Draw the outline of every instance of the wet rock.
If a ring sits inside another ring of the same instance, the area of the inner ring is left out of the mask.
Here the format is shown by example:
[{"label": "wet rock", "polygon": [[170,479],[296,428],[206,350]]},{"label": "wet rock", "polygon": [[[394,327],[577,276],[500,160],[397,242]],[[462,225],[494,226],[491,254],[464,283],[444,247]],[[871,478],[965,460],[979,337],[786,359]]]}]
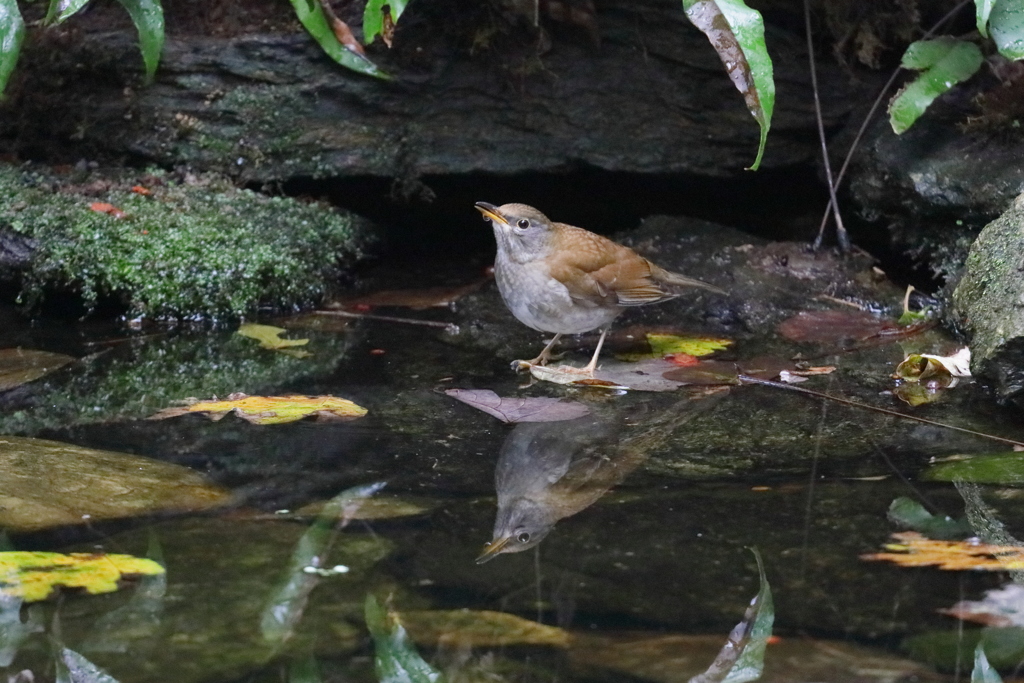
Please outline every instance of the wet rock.
[{"label": "wet rock", "polygon": [[976,374],[994,382],[998,394],[1004,398],[1017,398],[1024,392],[1024,258],[1024,194],[1021,194],[1004,214],[984,228],[971,248],[962,277],[953,294],[954,320],[970,335],[972,355],[972,369]]},{"label": "wet rock", "polygon": [[0,488],[0,526],[10,532],[36,531],[41,529],[167,512],[203,511],[226,505],[230,500],[229,491],[211,484],[204,476],[183,467],[123,453],[97,450],[49,440],[5,436],[0,438],[0,467],[5,473]]},{"label": "wet rock", "polygon": [[[388,83],[350,72],[325,57],[311,38],[287,20],[289,9],[275,5],[277,33],[260,24],[226,37],[226,30],[190,36],[175,29],[172,19],[155,84],[135,90],[139,58],[135,31],[111,11],[76,18],[77,35],[23,58],[19,72],[32,87],[11,86],[11,106],[19,115],[4,118],[3,131],[18,148],[77,154],[127,155],[170,166],[184,163],[229,173],[251,183],[301,178],[374,176],[399,179],[401,187],[415,193],[417,177],[432,174],[563,172],[582,166],[640,173],[684,173],[707,177],[733,176],[754,161],[759,131],[707,40],[687,21],[679,4],[655,0],[631,3],[597,3],[601,47],[556,33],[548,50],[539,48],[536,33],[505,23],[493,12],[411,6],[403,18],[393,55],[370,51],[397,77]],[[817,152],[813,107],[801,41],[781,30],[769,29],[778,95],[764,168],[783,168],[815,159]],[[837,127],[849,109],[848,78],[835,66],[821,65],[826,126]],[[52,115],[59,99],[61,116]],[[466,35],[452,36],[452,26]]]},{"label": "wet rock", "polygon": [[850,169],[849,191],[860,215],[888,231],[892,246],[927,266],[942,280],[958,274],[974,238],[984,225],[1002,213],[1024,188],[1024,140],[973,130],[966,131],[960,125],[966,116],[965,93],[952,93],[948,97],[959,98],[955,104],[938,102],[904,134],[897,137],[884,117],[872,126]]}]

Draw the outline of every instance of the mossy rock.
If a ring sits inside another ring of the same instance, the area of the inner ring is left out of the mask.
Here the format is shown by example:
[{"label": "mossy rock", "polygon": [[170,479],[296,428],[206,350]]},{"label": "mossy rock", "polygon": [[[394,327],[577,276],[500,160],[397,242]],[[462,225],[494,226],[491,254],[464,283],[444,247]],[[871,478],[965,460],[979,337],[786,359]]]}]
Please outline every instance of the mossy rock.
[{"label": "mossy rock", "polygon": [[953,294],[956,322],[971,336],[972,368],[974,373],[995,381],[997,391],[1003,398],[1020,397],[1024,391],[1024,256],[1024,193],[1014,201],[1013,206],[1000,217],[985,227],[971,248],[962,277]]},{"label": "mossy rock", "polygon": [[224,318],[250,314],[259,309],[287,310],[311,305],[323,297],[330,283],[363,254],[369,243],[368,226],[363,220],[323,206],[239,189],[217,175],[176,175],[155,171],[135,175],[87,173],[60,175],[35,167],[0,166],[0,242],[16,245],[17,257],[10,257],[11,247],[4,248],[0,277],[20,280],[20,302],[35,307],[53,290],[71,290],[90,308],[109,297],[127,306],[129,315],[156,318]]}]

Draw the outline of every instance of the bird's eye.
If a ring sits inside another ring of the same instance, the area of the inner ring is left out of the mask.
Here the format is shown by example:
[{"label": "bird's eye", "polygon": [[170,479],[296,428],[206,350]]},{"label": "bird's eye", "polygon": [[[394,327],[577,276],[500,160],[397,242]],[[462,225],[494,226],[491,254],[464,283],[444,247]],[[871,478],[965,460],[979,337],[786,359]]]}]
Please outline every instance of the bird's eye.
[{"label": "bird's eye", "polygon": [[527,229],[530,225],[530,221],[527,219],[521,219],[517,222],[517,226],[521,229]]},{"label": "bird's eye", "polygon": [[530,534],[526,532],[522,532],[517,535],[517,540],[521,543],[528,543],[530,540]]}]

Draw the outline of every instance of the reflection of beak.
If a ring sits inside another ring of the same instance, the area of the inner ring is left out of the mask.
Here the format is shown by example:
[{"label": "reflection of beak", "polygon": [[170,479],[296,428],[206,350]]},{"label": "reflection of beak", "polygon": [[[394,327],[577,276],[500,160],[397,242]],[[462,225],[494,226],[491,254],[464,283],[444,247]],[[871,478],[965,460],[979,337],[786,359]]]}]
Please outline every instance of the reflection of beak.
[{"label": "reflection of beak", "polygon": [[475,560],[476,564],[482,564],[494,558],[507,546],[511,539],[511,537],[504,537],[502,538],[495,539],[486,546],[480,556]]},{"label": "reflection of beak", "polygon": [[485,217],[502,224],[507,225],[509,224],[507,219],[503,216],[495,205],[484,202],[476,202],[475,206]]}]

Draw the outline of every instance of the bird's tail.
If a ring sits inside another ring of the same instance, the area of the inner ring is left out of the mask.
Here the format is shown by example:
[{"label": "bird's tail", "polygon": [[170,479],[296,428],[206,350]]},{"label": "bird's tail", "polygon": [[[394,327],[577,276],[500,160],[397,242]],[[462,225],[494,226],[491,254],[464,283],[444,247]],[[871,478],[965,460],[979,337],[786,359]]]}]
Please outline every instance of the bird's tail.
[{"label": "bird's tail", "polygon": [[670,286],[678,286],[695,287],[707,290],[722,295],[729,295],[725,290],[702,281],[662,269],[658,269],[661,271],[657,275],[657,279],[663,283]]}]

